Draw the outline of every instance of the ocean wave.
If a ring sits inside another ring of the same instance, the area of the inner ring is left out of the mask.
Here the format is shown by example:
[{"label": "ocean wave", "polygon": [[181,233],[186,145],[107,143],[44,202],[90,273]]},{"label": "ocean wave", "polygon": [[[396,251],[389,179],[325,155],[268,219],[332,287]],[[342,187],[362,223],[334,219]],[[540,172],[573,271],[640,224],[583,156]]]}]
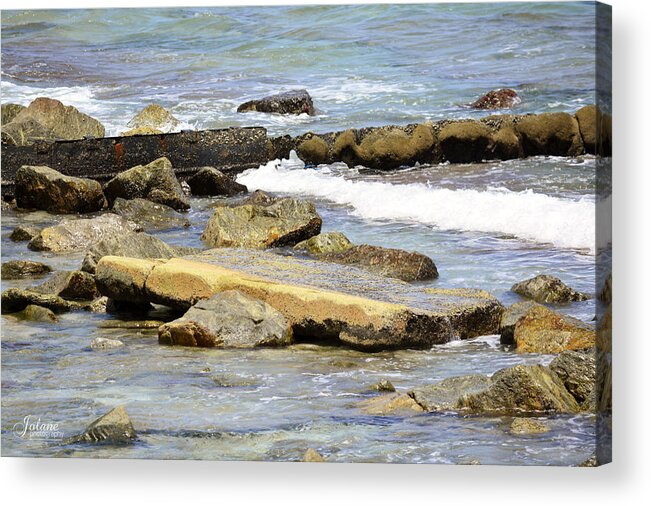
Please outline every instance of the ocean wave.
[{"label": "ocean wave", "polygon": [[435,188],[423,183],[401,184],[347,179],[337,171],[324,166],[314,169],[305,167],[296,157],[289,160],[275,160],[258,168],[246,171],[238,177],[238,182],[247,185],[250,190],[262,190],[315,197],[351,207],[353,215],[370,220],[391,220],[421,223],[446,230],[470,231],[513,236],[523,240],[560,247],[595,252],[595,202],[590,197],[574,200],[549,196],[531,191],[514,192],[504,188],[492,188],[485,190]]}]

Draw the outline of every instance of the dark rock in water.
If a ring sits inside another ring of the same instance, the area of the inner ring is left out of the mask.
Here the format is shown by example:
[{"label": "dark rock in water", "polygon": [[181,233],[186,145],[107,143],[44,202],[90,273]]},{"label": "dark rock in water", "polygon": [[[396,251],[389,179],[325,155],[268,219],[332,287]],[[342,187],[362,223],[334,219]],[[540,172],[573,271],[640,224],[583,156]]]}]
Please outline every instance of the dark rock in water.
[{"label": "dark rock in water", "polygon": [[133,258],[154,258],[167,259],[197,251],[199,250],[186,251],[186,250],[181,251],[177,248],[170,246],[162,240],[155,236],[144,233],[127,232],[119,235],[109,236],[104,238],[99,242],[91,247],[84,258],[81,269],[87,272],[94,273],[97,264],[102,257],[107,256],[127,256]]},{"label": "dark rock in water", "polygon": [[79,213],[89,213],[99,211],[106,207],[106,201],[100,184],[96,181],[89,179],[70,177],[48,167],[23,166],[16,172],[15,185],[15,194],[17,207],[27,209],[39,209],[54,213],[70,214]]},{"label": "dark rock in water", "polygon": [[126,199],[141,198],[169,206],[178,210],[190,209],[190,205],[175,174],[170,162],[167,158],[162,157],[144,166],[139,165],[120,173],[108,182],[105,187],[105,194],[111,205],[119,197]]},{"label": "dark rock in water", "polygon": [[294,245],[319,233],[321,229],[322,221],[313,203],[306,201],[288,198],[279,199],[268,205],[257,205],[245,204],[234,207],[220,207],[216,208],[203,233],[202,240],[212,247],[229,247],[264,248]]},{"label": "dark rock in water", "polygon": [[33,227],[19,225],[14,229],[9,237],[12,241],[16,242],[29,241],[40,233],[40,229]]},{"label": "dark rock in water", "polygon": [[91,274],[81,271],[61,271],[55,273],[52,277],[40,285],[30,289],[36,293],[56,295],[67,300],[72,300],[89,301],[101,297],[96,287],[94,278]]},{"label": "dark rock in water", "polygon": [[85,219],[65,219],[58,225],[44,228],[40,233],[29,242],[28,248],[37,251],[50,251],[56,253],[63,253],[87,249],[108,237],[117,237],[129,232],[139,229],[138,225],[112,213],[108,213],[95,218]]},{"label": "dark rock in water", "polygon": [[329,159],[329,146],[327,142],[317,135],[313,135],[301,142],[297,148],[297,153],[300,159],[308,163],[316,164],[327,163]]},{"label": "dark rock in water", "polygon": [[610,273],[605,280],[601,291],[599,294],[599,300],[609,304],[612,302],[612,273]]},{"label": "dark rock in water", "polygon": [[89,425],[84,432],[65,441],[66,444],[85,442],[99,442],[119,444],[129,443],[136,439],[136,433],[125,409],[123,406],[118,406]]},{"label": "dark rock in water", "polygon": [[515,418],[510,427],[510,433],[517,435],[525,435],[545,433],[549,431],[549,427],[544,422],[530,418]]},{"label": "dark rock in water", "polygon": [[584,147],[576,118],[567,113],[560,112],[556,113],[545,113],[537,115],[528,115],[521,118],[516,125],[516,130],[521,137],[525,156],[545,155],[550,156],[577,156],[584,153]]},{"label": "dark rock in water", "polygon": [[579,411],[579,406],[573,396],[568,392],[560,378],[552,370],[540,365],[518,365],[497,371],[491,378],[491,383],[486,389],[476,392],[462,395],[457,402],[457,408],[475,413],[503,415],[549,413],[571,413]]},{"label": "dark rock in water", "polygon": [[510,108],[522,101],[515,90],[506,88],[507,89],[492,90],[487,93],[471,104],[471,108],[482,109],[493,109]]},{"label": "dark rock in water", "polygon": [[516,323],[532,308],[538,305],[536,302],[530,301],[524,301],[522,302],[515,303],[506,309],[503,314],[501,319],[499,332],[500,334],[500,344],[511,345],[515,344],[514,333]]},{"label": "dark rock in water", "polygon": [[1,123],[3,127],[7,124],[11,122],[21,111],[25,109],[25,106],[17,104],[11,103],[6,103],[1,105]]},{"label": "dark rock in water", "polygon": [[349,249],[354,246],[342,232],[328,232],[319,234],[299,243],[294,246],[294,250],[305,251],[312,255],[319,255],[331,253],[337,253]]},{"label": "dark rock in water", "polygon": [[295,90],[265,97],[261,99],[248,101],[242,104],[237,108],[237,112],[245,112],[254,111],[266,113],[289,114],[300,114],[305,113],[311,116],[315,115],[315,111],[312,99],[307,91],[303,90]]},{"label": "dark rock in water", "polygon": [[322,455],[312,448],[308,448],[303,457],[303,462],[309,462],[313,463],[320,462],[325,462],[325,460]]},{"label": "dark rock in water", "polygon": [[102,124],[94,118],[80,112],[74,106],[66,106],[58,100],[41,97],[36,99],[16,115],[11,122],[3,126],[2,132],[3,142],[8,142],[19,146],[31,144],[38,140],[45,140],[49,141],[82,139],[87,137],[94,138],[104,137],[105,130]]},{"label": "dark rock in water", "polygon": [[497,159],[504,160],[523,158],[524,154],[521,139],[515,128],[513,120],[503,123],[501,127],[492,133],[492,141],[491,145],[492,157]]},{"label": "dark rock in water", "polygon": [[453,163],[467,163],[480,161],[491,158],[492,134],[489,128],[484,124],[478,121],[462,121],[448,124],[441,129],[438,136],[441,149],[444,158]]},{"label": "dark rock in water", "polygon": [[190,226],[190,221],[180,213],[169,206],[153,202],[149,200],[138,198],[128,200],[118,197],[114,202],[111,212],[119,215],[137,224],[145,230],[163,230],[175,228],[186,228]]},{"label": "dark rock in water", "polygon": [[419,253],[367,245],[358,245],[340,252],[322,255],[318,259],[325,261],[350,265],[354,265],[384,276],[396,278],[405,281],[411,281],[433,279],[439,276],[434,262],[428,257]]},{"label": "dark rock in water", "polygon": [[589,299],[589,295],[578,292],[564,284],[561,280],[555,277],[547,275],[539,275],[533,278],[517,283],[512,286],[511,291],[540,303],[564,303],[576,301],[584,301]]},{"label": "dark rock in water", "polygon": [[517,353],[558,353],[568,350],[582,350],[594,347],[596,340],[596,333],[594,328],[576,319],[553,311],[542,305],[536,305],[530,309],[515,323],[514,338]]},{"label": "dark rock in water", "polygon": [[119,340],[98,337],[91,342],[90,348],[94,350],[106,350],[120,348],[124,346],[123,342]]},{"label": "dark rock in water", "polygon": [[37,293],[31,290],[23,290],[15,288],[10,288],[2,293],[2,301],[1,308],[3,314],[10,313],[15,313],[24,310],[27,306],[32,305],[40,306],[51,310],[56,313],[61,313],[77,309],[90,309],[90,305],[73,301],[68,301],[57,295]]},{"label": "dark rock in water", "polygon": [[384,416],[390,415],[395,416],[410,416],[416,414],[422,413],[424,410],[412,397],[405,393],[388,393],[372,398],[361,401],[358,405],[361,410],[369,415]]},{"label": "dark rock in water", "polygon": [[28,305],[20,312],[15,314],[15,316],[21,319],[28,321],[48,323],[54,323],[59,321],[59,318],[51,310],[44,307],[39,306],[35,305]]},{"label": "dark rock in water", "polygon": [[482,391],[490,386],[491,382],[490,378],[484,375],[469,375],[449,378],[435,384],[419,387],[410,392],[415,401],[427,411],[452,411],[459,408],[458,403],[459,398],[466,394],[470,394]]},{"label": "dark rock in water", "polygon": [[138,302],[114,300],[109,298],[107,301],[105,312],[111,314],[147,314],[153,307],[149,302]]},{"label": "dark rock in water", "polygon": [[556,373],[563,382],[566,388],[583,408],[594,411],[596,403],[595,380],[596,382],[596,361],[595,352],[585,353],[570,351],[565,351],[561,353],[550,363],[549,368]]},{"label": "dark rock in water", "polygon": [[206,347],[225,347],[246,348],[264,346],[284,346],[292,343],[292,331],[286,318],[279,312],[264,302],[246,296],[236,291],[224,291],[208,299],[200,301],[187,311],[183,317],[163,325],[159,329],[159,343],[164,344]]},{"label": "dark rock in water", "polygon": [[38,262],[26,260],[10,260],[2,264],[1,272],[1,276],[4,280],[37,277],[43,276],[53,271],[48,265]]},{"label": "dark rock in water", "polygon": [[194,195],[227,196],[233,196],[242,193],[246,193],[248,190],[246,186],[238,183],[230,177],[213,167],[203,167],[198,171],[187,181]]},{"label": "dark rock in water", "polygon": [[133,133],[128,133],[129,135],[140,134],[147,134],[153,131],[160,133],[169,132],[177,128],[180,124],[179,120],[172,115],[168,110],[157,104],[149,104],[133,118],[129,122],[126,126],[137,132]]}]

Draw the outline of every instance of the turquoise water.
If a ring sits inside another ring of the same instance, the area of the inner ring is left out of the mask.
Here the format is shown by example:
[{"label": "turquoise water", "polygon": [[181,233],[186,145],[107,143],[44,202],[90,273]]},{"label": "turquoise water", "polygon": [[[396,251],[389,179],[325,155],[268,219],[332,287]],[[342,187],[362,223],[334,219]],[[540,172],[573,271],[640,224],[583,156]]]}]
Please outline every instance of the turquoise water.
[{"label": "turquoise water", "polygon": [[[166,106],[190,129],[262,124],[274,135],[487,114],[464,106],[489,89],[513,86],[523,98],[516,112],[573,111],[594,100],[594,5],[590,3],[508,3],[255,8],[41,11],[2,11],[2,101],[25,103],[40,95],[53,96],[102,120],[111,135],[125,130],[127,121],[151,100]],[[115,318],[104,314],[70,313],[55,325],[20,322],[10,315],[2,315],[2,455],[279,460],[297,460],[311,446],[333,461],[467,463],[475,459],[484,464],[574,465],[595,452],[595,418],[588,414],[548,417],[549,433],[532,436],[512,436],[508,430],[511,418],[460,417],[453,414],[383,417],[365,415],[356,404],[369,396],[368,386],[386,377],[401,391],[455,375],[492,372],[519,363],[548,363],[552,356],[516,354],[499,346],[497,335],[455,342],[425,351],[400,351],[369,354],[308,343],[277,350],[203,350],[158,346],[156,331],[103,327]],[[421,251],[434,259],[441,276],[430,286],[483,288],[507,305],[520,299],[510,291],[511,284],[541,273],[556,274],[574,288],[592,294],[600,283],[594,265],[595,158],[589,156],[411,167],[386,173],[338,164],[305,169],[298,161],[276,161],[238,176],[250,188],[314,200],[327,230],[341,230],[354,242]],[[125,404],[140,438],[133,446],[65,446],[16,438],[10,428],[29,414],[60,425],[68,436],[118,404]],[[84,254],[62,256],[32,252],[7,238],[16,224],[50,225],[60,218],[44,213],[5,213],[2,217],[2,260],[25,258],[44,261],[57,269],[78,269]],[[250,98],[294,88],[308,88],[319,114],[296,117],[235,113],[237,105]],[[156,233],[174,245],[201,246],[200,237],[216,198],[192,198],[191,228]],[[588,323],[593,319],[599,303],[593,299],[557,308]],[[102,353],[89,348],[94,337],[120,338],[126,346]],[[37,281],[2,281],[1,288],[29,286]],[[166,321],[174,315],[159,309],[147,317]],[[225,378],[241,386],[220,387],[215,379]]]}]

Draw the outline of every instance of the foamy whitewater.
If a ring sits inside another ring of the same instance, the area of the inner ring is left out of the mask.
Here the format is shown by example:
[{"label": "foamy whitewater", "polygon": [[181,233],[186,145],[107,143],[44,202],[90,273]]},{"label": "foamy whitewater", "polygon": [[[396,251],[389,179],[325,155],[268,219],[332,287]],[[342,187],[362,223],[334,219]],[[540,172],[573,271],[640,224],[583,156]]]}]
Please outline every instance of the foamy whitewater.
[{"label": "foamy whitewater", "polygon": [[420,223],[446,230],[472,231],[514,236],[524,240],[552,244],[558,247],[595,251],[595,204],[593,199],[587,196],[574,200],[549,196],[531,191],[514,192],[504,188],[495,188],[487,190],[435,188],[423,183],[397,184],[348,179],[325,166],[306,168],[295,159],[272,161],[258,168],[243,172],[237,180],[252,190],[258,189],[286,194],[307,195],[350,207],[353,215],[370,220],[394,220]]}]

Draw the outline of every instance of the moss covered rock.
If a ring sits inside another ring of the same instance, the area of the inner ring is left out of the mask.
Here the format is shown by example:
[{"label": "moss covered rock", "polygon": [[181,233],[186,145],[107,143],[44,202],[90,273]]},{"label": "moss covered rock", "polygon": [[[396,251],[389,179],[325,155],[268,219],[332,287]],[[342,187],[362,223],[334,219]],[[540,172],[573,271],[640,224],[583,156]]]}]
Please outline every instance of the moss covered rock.
[{"label": "moss covered rock", "polygon": [[577,301],[584,301],[590,298],[588,295],[577,291],[564,284],[560,279],[549,275],[539,275],[532,278],[515,284],[511,287],[511,291],[540,303],[565,303]]},{"label": "moss covered rock", "polygon": [[491,130],[484,124],[478,121],[462,121],[448,124],[443,127],[438,134],[438,138],[443,156],[446,160],[455,163],[465,163],[476,162],[491,158],[491,150],[493,140]]},{"label": "moss covered rock", "polygon": [[584,148],[577,120],[568,113],[559,112],[557,113],[545,113],[537,115],[528,115],[521,118],[516,125],[516,130],[522,139],[523,150],[526,156],[544,155],[567,156],[577,156],[584,153]]},{"label": "moss covered rock", "polygon": [[45,264],[38,262],[26,260],[10,260],[2,264],[1,273],[2,279],[9,280],[44,276],[52,271],[51,267]]},{"label": "moss covered rock", "polygon": [[351,248],[353,245],[347,237],[341,232],[328,232],[316,235],[304,241],[302,241],[294,246],[294,250],[305,251],[312,255],[321,255],[341,252]]}]

